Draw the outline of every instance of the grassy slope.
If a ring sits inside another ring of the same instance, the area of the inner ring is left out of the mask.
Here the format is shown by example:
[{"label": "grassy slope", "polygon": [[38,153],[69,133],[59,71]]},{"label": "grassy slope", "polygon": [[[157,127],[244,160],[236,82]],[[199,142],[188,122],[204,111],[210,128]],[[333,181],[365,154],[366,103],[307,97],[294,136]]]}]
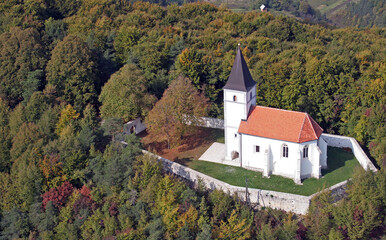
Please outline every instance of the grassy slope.
[{"label": "grassy slope", "polygon": [[326,187],[328,187],[350,178],[354,170],[359,164],[351,152],[350,153],[342,149],[329,147],[328,150],[328,163],[329,169],[323,171],[323,178],[319,179],[319,180],[311,178],[303,181],[303,185],[296,185],[293,180],[282,177],[272,175],[269,179],[263,178],[261,173],[248,170],[242,168],[195,160],[186,160],[182,162],[191,168],[220,180],[236,186],[245,186],[245,178],[248,178],[248,187],[269,190],[291,193],[308,196]]}]

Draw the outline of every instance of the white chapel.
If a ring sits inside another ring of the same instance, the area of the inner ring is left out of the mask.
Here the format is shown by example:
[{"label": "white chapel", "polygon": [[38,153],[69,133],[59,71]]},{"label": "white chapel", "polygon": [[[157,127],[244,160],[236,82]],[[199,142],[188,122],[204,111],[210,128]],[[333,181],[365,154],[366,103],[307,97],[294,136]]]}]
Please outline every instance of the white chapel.
[{"label": "white chapel", "polygon": [[242,54],[240,48],[238,48],[234,64],[227,82],[223,89],[224,91],[224,123],[226,160],[230,160],[238,162],[242,167],[263,172],[264,177],[268,177],[272,174],[291,178],[297,183],[301,183],[301,179],[310,178],[308,177],[321,178],[321,168],[327,168],[327,144],[321,137],[323,130],[307,113],[292,111],[260,106],[256,106],[256,82],[253,80]]}]

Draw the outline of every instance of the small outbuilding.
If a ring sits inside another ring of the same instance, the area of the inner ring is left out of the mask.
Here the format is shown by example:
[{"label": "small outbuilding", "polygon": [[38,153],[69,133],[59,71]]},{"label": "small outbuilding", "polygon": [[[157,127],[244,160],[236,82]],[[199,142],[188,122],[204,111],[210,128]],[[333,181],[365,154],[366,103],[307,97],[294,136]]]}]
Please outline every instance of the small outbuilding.
[{"label": "small outbuilding", "polygon": [[145,124],[142,122],[140,118],[136,118],[135,120],[132,120],[128,122],[124,125],[124,133],[127,134],[131,134],[133,133],[138,134],[145,130],[146,128]]}]

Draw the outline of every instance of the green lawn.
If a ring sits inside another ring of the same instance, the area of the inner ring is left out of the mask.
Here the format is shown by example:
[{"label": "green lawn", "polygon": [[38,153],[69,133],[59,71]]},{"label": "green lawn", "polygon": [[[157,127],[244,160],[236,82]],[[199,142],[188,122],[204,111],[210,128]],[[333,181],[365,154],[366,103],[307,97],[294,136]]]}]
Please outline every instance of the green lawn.
[{"label": "green lawn", "polygon": [[324,187],[329,187],[350,178],[354,170],[358,166],[360,166],[353,154],[339,148],[328,147],[328,169],[322,171],[323,177],[319,180],[311,178],[303,181],[303,185],[296,185],[292,179],[271,175],[271,178],[262,178],[262,173],[252,171],[237,167],[202,161],[185,159],[179,162],[195,170],[235,186],[245,186],[245,179],[248,178],[248,188],[254,188],[284,192],[308,196],[320,190]]}]

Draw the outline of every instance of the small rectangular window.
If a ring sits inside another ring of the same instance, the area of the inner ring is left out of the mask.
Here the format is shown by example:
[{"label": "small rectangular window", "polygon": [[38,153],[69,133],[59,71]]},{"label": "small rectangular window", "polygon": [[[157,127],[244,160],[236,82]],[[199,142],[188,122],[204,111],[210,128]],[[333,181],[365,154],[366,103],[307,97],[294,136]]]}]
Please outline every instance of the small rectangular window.
[{"label": "small rectangular window", "polygon": [[253,147],[256,149],[254,149],[256,153],[260,152],[260,146],[256,145]]},{"label": "small rectangular window", "polygon": [[286,158],[288,158],[288,145],[284,144],[282,150],[282,156]]}]

